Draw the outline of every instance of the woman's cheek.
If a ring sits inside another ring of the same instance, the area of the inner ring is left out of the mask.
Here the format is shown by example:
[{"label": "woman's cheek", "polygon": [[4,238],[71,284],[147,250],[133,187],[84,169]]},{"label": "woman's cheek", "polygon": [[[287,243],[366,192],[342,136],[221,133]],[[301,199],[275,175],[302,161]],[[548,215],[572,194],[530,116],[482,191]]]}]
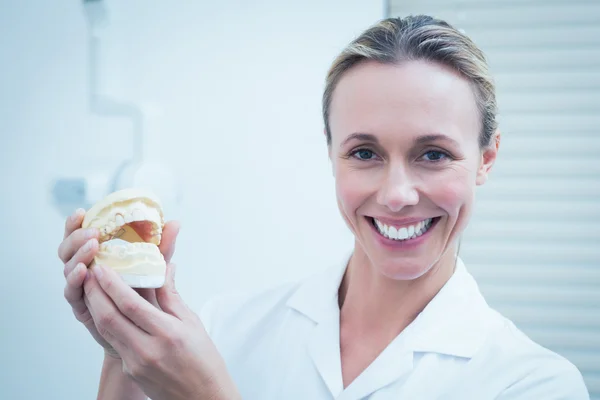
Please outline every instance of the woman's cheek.
[{"label": "woman's cheek", "polygon": [[470,181],[464,174],[468,174],[468,170],[454,170],[452,174],[447,174],[436,186],[435,190],[431,195],[433,200],[439,208],[445,211],[448,216],[449,241],[452,241],[460,235],[466,227],[471,213],[474,200],[475,186],[469,183]]},{"label": "woman's cheek", "polygon": [[356,208],[356,204],[358,203],[357,194],[358,191],[356,187],[342,175],[338,174],[336,176],[336,190],[338,205],[345,221],[349,228],[354,232],[355,230],[354,214],[353,212]]},{"label": "woman's cheek", "polygon": [[355,232],[357,227],[357,211],[369,200],[370,182],[367,171],[340,169],[336,170],[336,192],[338,204],[344,218],[352,231]]},{"label": "woman's cheek", "polygon": [[429,186],[430,190],[430,197],[438,207],[446,211],[450,217],[458,218],[460,211],[471,206],[474,200],[474,185],[468,183],[469,181],[468,177],[469,171],[464,168],[452,168],[443,173],[438,175],[436,180],[433,184]]}]

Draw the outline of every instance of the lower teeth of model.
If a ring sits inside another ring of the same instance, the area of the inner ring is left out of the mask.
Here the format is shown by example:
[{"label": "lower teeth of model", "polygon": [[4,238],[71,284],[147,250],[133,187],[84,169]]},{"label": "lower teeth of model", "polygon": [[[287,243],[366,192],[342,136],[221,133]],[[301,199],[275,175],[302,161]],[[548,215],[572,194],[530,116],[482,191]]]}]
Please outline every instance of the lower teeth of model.
[{"label": "lower teeth of model", "polygon": [[431,219],[430,222],[427,224],[425,226],[420,232],[420,233],[415,232],[413,235],[407,238],[403,239],[399,239],[390,237],[378,229],[378,232],[385,237],[391,240],[400,241],[404,241],[414,239],[420,236],[421,236],[428,231],[431,226],[433,221]]}]

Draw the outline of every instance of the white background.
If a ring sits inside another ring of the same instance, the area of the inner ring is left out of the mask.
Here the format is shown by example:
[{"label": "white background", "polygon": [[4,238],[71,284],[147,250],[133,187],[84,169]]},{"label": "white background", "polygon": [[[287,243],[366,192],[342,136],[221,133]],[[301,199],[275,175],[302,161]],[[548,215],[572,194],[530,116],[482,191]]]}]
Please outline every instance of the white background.
[{"label": "white background", "polygon": [[[114,51],[122,57],[111,63],[118,92],[129,100],[159,105],[163,119],[148,128],[162,134],[151,155],[165,163],[182,182],[182,203],[165,204],[168,219],[177,217],[183,224],[174,261],[179,265],[177,284],[186,301],[197,311],[209,296],[231,289],[255,289],[305,276],[338,261],[352,246],[352,239],[337,211],[321,116],[321,98],[327,67],[340,50],[356,35],[384,15],[383,1],[345,0],[286,2],[273,0],[176,2],[135,0],[116,5],[109,35],[121,45]],[[82,2],[62,0],[46,1],[0,1],[0,171],[2,194],[0,198],[2,270],[0,347],[1,351],[0,397],[4,399],[95,399],[103,352],[75,319],[63,296],[64,279],[57,249],[63,234],[64,217],[52,206],[50,191],[54,179],[88,173],[111,171],[132,152],[131,127],[125,120],[99,118],[88,110],[88,41]]]}]

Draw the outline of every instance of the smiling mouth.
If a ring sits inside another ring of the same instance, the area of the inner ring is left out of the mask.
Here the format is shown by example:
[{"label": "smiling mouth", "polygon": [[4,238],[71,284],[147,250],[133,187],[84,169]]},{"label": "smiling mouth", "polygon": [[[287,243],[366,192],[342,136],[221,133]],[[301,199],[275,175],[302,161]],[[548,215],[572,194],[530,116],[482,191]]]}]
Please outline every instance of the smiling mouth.
[{"label": "smiling mouth", "polygon": [[421,236],[431,229],[441,217],[429,218],[409,226],[406,226],[399,228],[393,226],[389,226],[379,221],[372,217],[366,217],[370,222],[383,237],[396,241],[407,241]]}]

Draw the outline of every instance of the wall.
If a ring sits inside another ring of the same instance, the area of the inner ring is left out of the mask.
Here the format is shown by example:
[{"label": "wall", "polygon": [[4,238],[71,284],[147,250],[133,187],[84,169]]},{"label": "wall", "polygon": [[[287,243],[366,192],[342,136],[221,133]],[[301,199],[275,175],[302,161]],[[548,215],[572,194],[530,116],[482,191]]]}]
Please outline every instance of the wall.
[{"label": "wall", "polygon": [[498,160],[487,183],[478,192],[477,206],[461,247],[461,255],[478,282],[489,304],[508,317],[535,341],[567,358],[580,369],[593,400],[600,399],[600,252],[600,165],[595,156],[600,149],[598,130],[600,117],[600,2],[584,0],[537,0],[517,1],[495,0],[390,0],[390,15],[427,14],[438,16],[466,32],[484,52],[495,80],[502,137]]},{"label": "wall", "polygon": [[[307,1],[292,3],[270,0],[255,2],[188,2],[184,5],[164,1],[148,3],[138,0],[113,4],[114,36],[122,38],[123,71],[117,87],[126,98],[159,104],[164,115],[159,128],[162,134],[153,154],[171,168],[182,183],[182,202],[168,205],[167,218],[178,218],[183,224],[174,261],[178,263],[178,287],[189,304],[197,311],[209,296],[231,289],[254,289],[305,276],[337,261],[353,243],[337,211],[320,115],[320,100],[326,69],[339,50],[360,31],[384,15],[383,2],[360,0]],[[88,109],[88,53],[87,30],[82,4],[76,1],[39,1],[0,2],[0,146],[2,245],[4,279],[0,290],[2,361],[0,398],[94,399],[102,361],[102,351],[73,316],[63,296],[62,266],[56,248],[62,239],[64,218],[51,203],[50,185],[58,177],[112,170],[132,152],[131,127],[126,120],[93,116]]]}]

